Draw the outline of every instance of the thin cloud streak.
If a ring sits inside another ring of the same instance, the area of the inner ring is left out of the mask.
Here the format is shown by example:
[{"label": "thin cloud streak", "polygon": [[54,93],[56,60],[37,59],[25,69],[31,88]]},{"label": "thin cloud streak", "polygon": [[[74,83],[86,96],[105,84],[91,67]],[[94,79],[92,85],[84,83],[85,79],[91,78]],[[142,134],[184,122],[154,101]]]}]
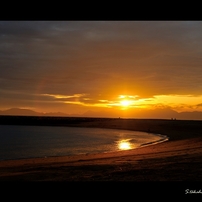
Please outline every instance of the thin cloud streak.
[{"label": "thin cloud streak", "polygon": [[65,98],[63,99],[70,98],[77,98],[85,96],[85,94],[81,94],[67,95],[61,95],[47,94],[42,94],[42,96],[48,96],[60,99],[61,99]]}]

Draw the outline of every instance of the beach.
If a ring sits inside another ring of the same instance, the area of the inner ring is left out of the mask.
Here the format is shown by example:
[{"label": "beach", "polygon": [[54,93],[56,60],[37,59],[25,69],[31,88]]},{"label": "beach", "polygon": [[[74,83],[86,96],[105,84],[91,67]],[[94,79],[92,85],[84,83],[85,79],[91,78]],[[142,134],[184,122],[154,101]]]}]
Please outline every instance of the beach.
[{"label": "beach", "polygon": [[[57,121],[51,122],[49,117],[48,123],[46,118],[40,118],[41,125],[59,125],[69,126],[82,127],[107,128],[118,129],[123,129],[148,132],[167,136],[169,140],[156,144],[134,149],[108,153],[91,154],[87,154],[72,156],[50,157],[0,161],[0,181],[50,181],[54,182],[93,181],[128,181],[139,182],[174,181],[189,182],[202,181],[202,121],[169,120],[135,119],[123,119],[119,118],[115,119],[95,118],[67,118],[65,122],[57,117]],[[5,125],[4,120],[7,124],[11,124],[17,120],[10,117],[0,117],[1,123]],[[36,117],[32,123],[39,124]],[[22,123],[29,125],[29,117],[28,121]]]}]

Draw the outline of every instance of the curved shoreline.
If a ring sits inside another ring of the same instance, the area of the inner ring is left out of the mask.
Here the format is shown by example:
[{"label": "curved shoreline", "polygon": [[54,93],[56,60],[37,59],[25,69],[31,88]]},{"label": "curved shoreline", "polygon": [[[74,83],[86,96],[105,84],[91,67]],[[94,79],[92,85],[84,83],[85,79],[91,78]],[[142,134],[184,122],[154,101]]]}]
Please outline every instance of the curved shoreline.
[{"label": "curved shoreline", "polygon": [[[140,147],[150,146],[153,145],[161,143],[169,140],[169,137],[168,137],[164,135],[164,136],[160,135],[161,136],[162,136],[162,139],[152,142],[146,143],[141,144]],[[157,135],[159,136],[159,134]]]},{"label": "curved shoreline", "polygon": [[[75,152],[69,152],[57,154],[49,153],[45,153],[42,155],[36,155],[39,153],[32,153],[29,155],[24,155],[22,158],[9,156],[8,155],[6,159],[6,151],[5,153],[1,153],[2,157],[0,161],[18,160],[22,160],[40,158],[60,157],[63,156],[72,156],[85,155],[96,154],[109,153],[120,152],[124,150],[130,150],[152,145],[160,143],[165,141],[169,139],[166,135],[163,135],[154,133],[150,133],[142,131],[129,130],[125,129],[106,128],[100,127],[80,127],[60,126],[58,127],[70,128],[70,131],[76,131],[73,129],[78,128],[79,132],[76,130],[78,134],[82,132],[84,133],[84,134],[89,132],[95,134],[100,131],[107,137],[109,136],[109,140],[112,137],[111,132],[116,137],[117,135],[117,140],[111,140],[111,145],[112,145],[110,149],[100,148],[98,151],[93,148],[88,151],[88,150],[83,149],[83,146],[81,146],[79,153]],[[122,140],[128,136],[129,134],[130,138],[127,143],[131,144],[131,148],[129,149],[120,149],[119,146],[119,142],[118,140]],[[58,130],[53,130],[56,128],[50,126],[39,126],[39,130],[43,132],[43,127],[47,127],[50,129],[49,130],[53,131],[53,134],[57,133],[58,136]],[[18,133],[18,127],[16,128],[12,128],[11,126],[12,130],[12,134]],[[7,134],[7,128],[11,128],[6,125],[2,125],[5,126],[5,130],[1,128],[5,133],[6,134],[2,133],[5,135]],[[37,149],[43,148],[43,145],[37,145]],[[32,131],[32,126],[25,126],[25,129],[31,127],[30,132]],[[20,130],[23,131],[24,126],[20,126]],[[21,134],[23,135],[23,132],[19,134],[21,137]],[[23,153],[27,153],[24,150]],[[86,128],[90,130],[84,130],[86,129]],[[101,129],[102,130],[97,130],[97,129]],[[38,126],[34,126],[34,128],[36,127]],[[27,130],[25,131],[29,133]],[[43,138],[46,137],[45,135]],[[48,149],[51,150],[51,148]],[[121,136],[120,138],[118,137]],[[20,143],[20,138],[19,141]],[[156,140],[153,139],[158,139]],[[85,144],[84,147],[86,146]]]},{"label": "curved shoreline", "polygon": [[[154,141],[141,144],[138,146],[132,149],[121,150],[121,149],[114,151],[98,152],[84,153],[68,155],[51,156],[33,157],[22,158],[10,159],[4,159],[0,160],[0,165],[1,163],[1,162],[10,161],[15,161],[26,160],[39,159],[50,158],[67,157],[83,156],[95,155],[99,155],[111,153],[114,154],[114,153],[127,151],[136,150],[136,149],[149,146],[161,143],[169,140],[168,136],[157,134],[152,133],[152,135],[163,137],[161,139]],[[111,129],[114,130],[120,130],[118,129]],[[133,131],[136,132],[141,132],[139,131]],[[128,131],[126,130],[125,130],[126,132]],[[132,131],[130,130],[129,130],[130,132]]]},{"label": "curved shoreline", "polygon": [[113,119],[109,121],[104,119],[100,120],[96,119],[97,120],[92,119],[91,121],[75,124],[75,126],[94,127],[98,126],[102,128],[127,129],[136,131],[138,129],[143,132],[147,132],[165,135],[169,137],[169,141],[165,141],[160,143],[129,150],[120,151],[116,152],[99,154],[92,154],[73,156],[54,157],[19,160],[0,161],[0,181],[85,181],[202,181],[202,125],[200,121],[182,121],[160,120],[123,120]]},{"label": "curved shoreline", "polygon": [[[97,152],[99,151],[83,152],[70,154],[56,155],[52,155],[46,154],[42,156],[36,156],[38,155],[33,156],[29,156],[20,158],[10,158],[0,159],[0,163],[2,161],[22,160],[31,159],[46,158],[59,157],[72,156],[76,156],[87,155],[94,154],[92,155],[99,154],[110,153],[121,152],[125,150],[133,150],[141,147],[150,146],[156,144],[161,143],[170,139],[165,135],[158,134],[154,133],[149,133],[141,131],[137,131],[124,129],[102,128],[98,127],[92,129],[106,129],[108,133],[110,131],[108,130],[116,131],[120,131],[120,133],[125,133],[123,134],[130,132],[130,135],[133,135],[133,131],[135,136],[137,132],[138,134],[138,137],[142,132],[143,137],[148,134],[149,135],[159,137],[159,138],[160,139],[151,141],[144,143],[142,143],[129,149],[119,149],[117,144],[116,146],[116,149],[109,151],[103,151]],[[132,140],[136,140],[136,136],[132,138],[128,141]],[[88,128],[86,127],[76,127],[79,128]],[[71,127],[69,128],[73,128],[75,127]],[[91,128],[89,127],[88,127],[89,129]],[[65,126],[68,127],[70,126]],[[62,127],[61,125],[60,127]]]}]

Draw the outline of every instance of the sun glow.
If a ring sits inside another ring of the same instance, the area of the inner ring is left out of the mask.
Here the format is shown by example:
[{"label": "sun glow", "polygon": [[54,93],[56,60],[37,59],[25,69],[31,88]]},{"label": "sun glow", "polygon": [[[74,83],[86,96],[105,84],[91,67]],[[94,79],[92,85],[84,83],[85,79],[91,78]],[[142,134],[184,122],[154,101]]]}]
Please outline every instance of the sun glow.
[{"label": "sun glow", "polygon": [[121,106],[125,107],[129,107],[131,105],[131,101],[129,100],[124,100],[120,101]]}]

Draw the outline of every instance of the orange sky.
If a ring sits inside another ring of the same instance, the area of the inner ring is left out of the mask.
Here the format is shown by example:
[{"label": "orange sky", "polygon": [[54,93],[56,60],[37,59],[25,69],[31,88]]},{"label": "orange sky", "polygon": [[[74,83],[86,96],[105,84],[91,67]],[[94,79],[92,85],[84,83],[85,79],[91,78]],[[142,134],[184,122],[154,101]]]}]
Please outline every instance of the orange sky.
[{"label": "orange sky", "polygon": [[202,111],[202,30],[202,22],[197,21],[81,21],[0,21],[0,111],[14,107],[31,109],[40,112],[61,112],[69,114],[83,114],[89,111],[96,112],[98,116],[103,114],[107,115],[112,114],[116,115],[123,113],[127,116],[133,116],[141,110],[148,109],[160,109],[169,108],[178,112],[189,111]]}]

